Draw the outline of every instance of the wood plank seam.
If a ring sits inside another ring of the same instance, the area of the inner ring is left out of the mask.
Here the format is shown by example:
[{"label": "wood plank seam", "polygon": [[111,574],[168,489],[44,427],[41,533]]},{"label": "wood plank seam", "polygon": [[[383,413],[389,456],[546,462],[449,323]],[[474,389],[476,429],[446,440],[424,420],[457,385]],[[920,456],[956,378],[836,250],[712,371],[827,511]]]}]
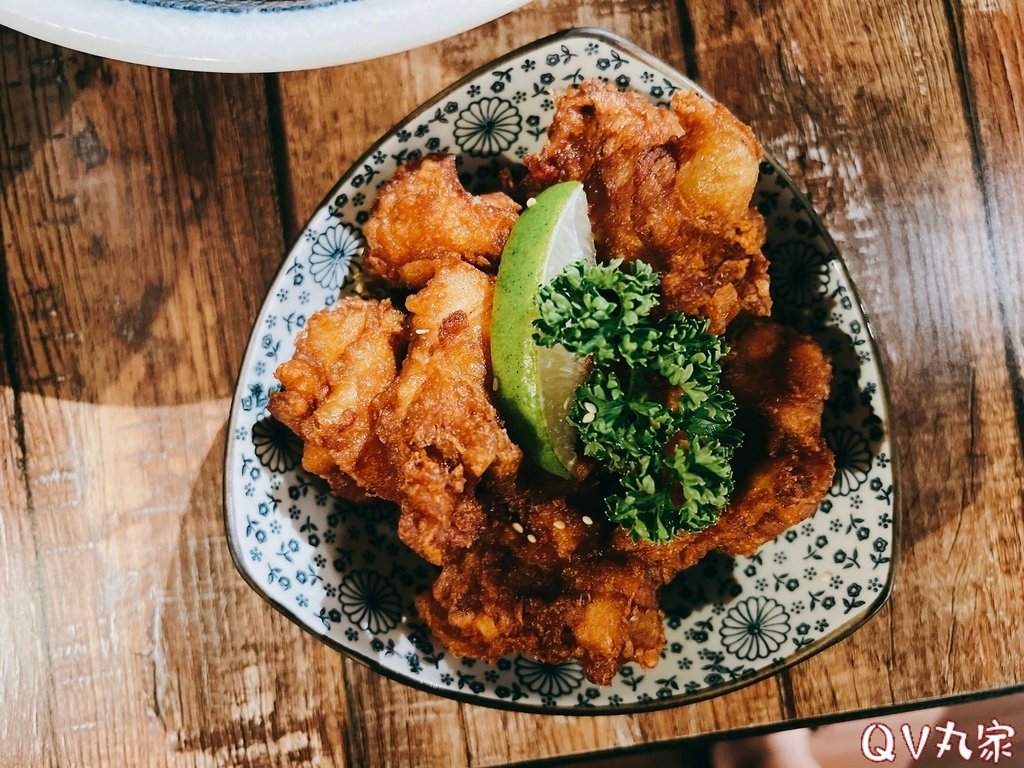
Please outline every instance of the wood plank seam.
[{"label": "wood plank seam", "polygon": [[691,79],[700,82],[699,69],[696,48],[696,36],[689,7],[688,0],[676,0],[677,15],[684,58],[685,74]]},{"label": "wood plank seam", "polygon": [[788,719],[793,719],[797,717],[792,679],[788,670],[784,670],[779,676],[779,683],[778,687],[780,698],[780,703],[784,713]]},{"label": "wood plank seam", "polygon": [[469,724],[466,717],[468,705],[464,704],[459,704],[458,711],[461,735],[464,746],[466,766],[473,766],[477,762],[473,753],[468,735],[470,730]]},{"label": "wood plank seam", "polygon": [[1024,455],[1024,382],[1019,361],[1016,356],[1010,329],[1005,288],[1006,279],[997,257],[999,249],[995,235],[989,179],[985,164],[983,142],[979,116],[973,97],[975,86],[968,55],[963,10],[959,0],[943,0],[959,90],[959,95],[969,135],[972,166],[976,184],[981,196],[986,238],[989,249],[989,260],[993,274],[998,314],[1002,331],[1003,352],[1010,382],[1018,442],[1022,455]]},{"label": "wood plank seam", "polygon": [[280,75],[276,73],[264,74],[265,93],[275,190],[277,194],[279,214],[285,248],[289,249],[297,236],[298,214],[295,209],[285,132],[280,85]]},{"label": "wood plank seam", "polygon": [[[12,391],[12,406],[17,456],[15,470],[24,490],[28,523],[33,550],[32,587],[35,604],[39,610],[43,651],[45,655],[46,672],[48,681],[55,680],[49,618],[45,609],[42,561],[39,555],[39,538],[31,483],[28,474],[27,458],[28,454],[22,402],[22,389],[17,363],[17,328],[15,324],[14,299],[9,278],[3,236],[0,230],[0,293],[5,299],[0,307],[0,321],[6,331],[2,334],[4,362]],[[57,744],[56,735],[53,731],[53,697],[47,697],[46,704],[47,724],[51,746]]]},{"label": "wood plank seam", "polygon": [[[363,765],[368,761],[368,750],[362,737],[362,733],[358,726],[358,717],[351,716],[345,719],[343,732],[345,736],[344,751],[347,763],[354,766]],[[347,667],[356,663],[352,660],[342,659],[340,663],[343,671],[343,689],[346,702],[346,710],[350,713],[359,713],[358,701],[354,691],[349,683],[351,676]]]}]

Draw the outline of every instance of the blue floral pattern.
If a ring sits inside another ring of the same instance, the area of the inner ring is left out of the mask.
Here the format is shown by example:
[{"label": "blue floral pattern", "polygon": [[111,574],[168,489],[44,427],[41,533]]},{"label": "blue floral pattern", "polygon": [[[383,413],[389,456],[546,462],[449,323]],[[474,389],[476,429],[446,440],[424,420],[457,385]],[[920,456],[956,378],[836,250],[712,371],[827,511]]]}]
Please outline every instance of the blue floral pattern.
[{"label": "blue floral pattern", "polygon": [[396,626],[401,618],[401,602],[399,594],[390,581],[374,571],[358,570],[348,574],[340,586],[338,599],[343,613],[357,627],[367,630],[373,634],[384,632]]},{"label": "blue floral pattern", "polygon": [[551,663],[542,662],[519,654],[514,661],[515,674],[519,683],[529,690],[548,698],[555,699],[571,693],[581,686],[585,678],[582,668],[575,662]]},{"label": "blue floral pattern", "polygon": [[314,281],[324,289],[337,290],[343,286],[351,272],[353,258],[361,254],[363,246],[362,236],[353,228],[343,225],[336,225],[327,229],[316,237],[310,249],[309,262],[309,271]]},{"label": "blue floral pattern", "polygon": [[460,112],[454,124],[453,136],[458,146],[465,152],[475,157],[488,157],[500,154],[510,148],[519,136],[522,128],[522,118],[518,109],[506,99],[490,97],[486,97],[471,103]]},{"label": "blue floral pattern", "polygon": [[827,290],[830,273],[828,261],[824,254],[804,240],[786,242],[768,250],[771,284],[774,295],[787,304],[796,307],[807,307],[819,302]]},{"label": "blue floral pattern", "polygon": [[589,76],[630,87],[662,105],[689,82],[647,55],[599,32],[576,31],[509,55],[438,97],[386,136],[353,166],[308,224],[278,273],[256,322],[235,394],[225,472],[229,540],[238,563],[260,592],[324,640],[401,679],[439,693],[526,711],[631,711],[693,701],[763,677],[838,640],[850,626],[870,615],[889,594],[899,519],[887,406],[879,363],[849,277],[821,223],[791,183],[770,161],[763,162],[754,202],[766,217],[775,315],[816,338],[832,359],[833,384],[824,419],[825,435],[838,456],[834,487],[815,515],[745,559],[713,554],[662,590],[667,640],[660,662],[650,671],[628,664],[608,687],[590,686],[575,663],[546,664],[521,656],[499,659],[494,665],[457,658],[434,639],[416,615],[414,598],[431,584],[437,572],[398,541],[393,506],[382,503],[365,507],[329,497],[325,484],[302,471],[295,448],[266,417],[275,366],[292,355],[295,337],[313,311],[330,306],[359,287],[361,231],[380,185],[403,163],[430,152],[456,152],[460,178],[477,192],[498,189],[499,173],[542,145],[551,116],[552,93]]},{"label": "blue floral pattern", "polygon": [[133,3],[188,11],[230,13],[263,12],[281,12],[320,8],[350,2],[354,2],[358,0],[127,0]]},{"label": "blue floral pattern", "polygon": [[778,601],[772,598],[757,596],[739,602],[727,612],[722,620],[719,631],[725,649],[739,658],[747,660],[755,660],[768,657],[779,650],[788,638],[790,628],[789,615]]},{"label": "blue floral pattern", "polygon": [[252,426],[251,437],[254,454],[262,465],[272,473],[279,474],[295,469],[301,460],[302,448],[301,440],[290,430],[271,417],[266,417],[259,420]]},{"label": "blue floral pattern", "polygon": [[835,456],[836,473],[831,492],[832,496],[848,496],[859,489],[867,481],[872,468],[873,453],[868,438],[859,431],[846,426],[841,426],[825,431],[826,439]]}]

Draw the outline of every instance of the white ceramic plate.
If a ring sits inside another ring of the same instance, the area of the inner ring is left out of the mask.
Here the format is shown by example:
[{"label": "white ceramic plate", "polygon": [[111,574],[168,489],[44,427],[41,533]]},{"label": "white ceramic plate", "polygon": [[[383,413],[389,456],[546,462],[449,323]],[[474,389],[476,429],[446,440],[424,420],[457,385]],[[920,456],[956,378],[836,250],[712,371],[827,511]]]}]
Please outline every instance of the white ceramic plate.
[{"label": "white ceramic plate", "polygon": [[665,104],[677,88],[694,87],[684,76],[627,42],[600,30],[571,30],[537,42],[490,63],[422,106],[373,146],[343,178],[311,220],[286,259],[261,309],[245,356],[232,409],[225,468],[226,522],[229,544],[241,574],[262,596],[310,633],[390,677],[447,696],[482,704],[529,711],[607,713],[643,710],[696,701],[762,679],[834,643],[861,625],[885,601],[892,583],[899,516],[884,382],[877,353],[849,276],[834,245],[805,199],[772,161],[764,160],[754,202],[766,217],[775,316],[815,336],[833,359],[834,379],[824,421],[825,434],[836,453],[836,480],[816,514],[745,559],[711,556],[663,590],[667,639],[660,664],[650,671],[628,664],[608,687],[589,685],[577,663],[546,664],[518,655],[493,665],[456,657],[432,639],[414,612],[413,597],[430,584],[436,572],[397,540],[395,510],[384,502],[364,509],[329,497],[324,485],[300,470],[300,442],[265,411],[276,365],[291,357],[294,337],[310,315],[349,291],[363,240],[361,231],[378,188],[402,162],[434,150],[456,152],[463,181],[472,187],[495,186],[498,169],[541,147],[553,110],[549,89],[601,76]]},{"label": "white ceramic plate", "polygon": [[307,69],[361,61],[417,47],[463,32],[526,4],[529,0],[314,0],[3,0],[0,4],[0,23],[38,38],[92,54],[137,63],[187,70],[225,72],[265,72]]}]

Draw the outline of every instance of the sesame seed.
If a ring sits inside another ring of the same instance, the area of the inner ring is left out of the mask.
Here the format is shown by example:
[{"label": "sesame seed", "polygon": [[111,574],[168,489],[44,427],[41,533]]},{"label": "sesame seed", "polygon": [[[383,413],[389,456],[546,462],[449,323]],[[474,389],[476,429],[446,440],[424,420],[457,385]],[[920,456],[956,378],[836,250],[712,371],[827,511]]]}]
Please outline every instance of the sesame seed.
[{"label": "sesame seed", "polygon": [[596,417],[596,413],[588,412],[581,417],[581,423],[588,424],[594,421]]},{"label": "sesame seed", "polygon": [[561,530],[565,529],[566,525],[563,521],[559,520],[555,520],[553,525],[556,530]]},{"label": "sesame seed", "polygon": [[424,335],[429,333],[429,329],[423,328],[419,328],[414,331],[418,335]]},{"label": "sesame seed", "polygon": [[525,531],[523,527],[520,523],[517,522],[512,524],[512,528],[517,532],[521,534]]},{"label": "sesame seed", "polygon": [[499,381],[496,377],[493,379],[492,386],[492,390],[496,392],[499,390]]},{"label": "sesame seed", "polygon": [[527,537],[528,542],[532,543],[536,543],[537,541],[536,537],[532,534],[528,534]]},{"label": "sesame seed", "polygon": [[536,199],[532,197],[526,201],[527,208],[532,208],[536,203]]},{"label": "sesame seed", "polygon": [[588,413],[595,414],[597,413],[597,409],[595,405],[590,402],[584,403],[584,408]]},{"label": "sesame seed", "polygon": [[592,518],[588,516],[583,516],[582,519],[585,525],[589,526],[593,525],[593,521],[594,522]]}]

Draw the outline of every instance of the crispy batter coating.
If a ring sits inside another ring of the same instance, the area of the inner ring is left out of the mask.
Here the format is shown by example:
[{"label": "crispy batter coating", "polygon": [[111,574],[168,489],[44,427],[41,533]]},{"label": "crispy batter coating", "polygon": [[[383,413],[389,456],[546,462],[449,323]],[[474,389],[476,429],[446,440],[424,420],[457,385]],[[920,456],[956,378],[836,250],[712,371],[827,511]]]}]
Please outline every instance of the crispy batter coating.
[{"label": "crispy batter coating", "polygon": [[699,533],[681,534],[663,546],[631,541],[625,531],[615,533],[615,547],[626,551],[643,550],[647,559],[658,566],[666,583],[682,570],[691,567],[713,549],[735,556],[750,555],[765,543],[812,514],[829,490],[834,472],[834,458],[821,433],[821,417],[829,392],[831,366],[820,347],[811,339],[774,321],[760,318],[734,325],[727,338],[732,349],[723,362],[722,384],[735,395],[738,407],[736,425],[744,432],[744,441],[733,462],[736,486],[728,505],[715,525]]},{"label": "crispy batter coating", "polygon": [[[460,261],[442,264],[425,289],[407,299],[408,319],[387,300],[344,299],[337,307],[313,314],[297,340],[295,356],[275,371],[285,390],[271,394],[270,413],[304,439],[303,467],[327,479],[334,494],[357,501],[377,496],[400,505],[399,536],[430,563],[441,564],[444,553],[467,546],[485,523],[484,511],[474,492],[482,479],[495,485],[512,482],[521,462],[522,452],[511,441],[491,400],[489,343],[493,278]],[[408,337],[408,350],[398,367]]]},{"label": "crispy batter coating", "polygon": [[733,556],[753,554],[760,545],[812,515],[830,488],[834,473],[834,457],[821,433],[821,417],[830,387],[831,367],[821,348],[812,339],[774,321],[758,319],[729,330],[728,340],[732,348],[723,365],[722,384],[735,395],[739,409],[737,425],[745,434],[745,444],[733,461],[738,481],[727,513],[718,527],[718,548]]},{"label": "crispy batter coating", "polygon": [[394,285],[411,289],[421,289],[433,275],[438,264],[451,260],[465,261],[486,271],[494,271],[512,227],[518,217],[520,206],[502,192],[473,197],[463,187],[458,177],[454,155],[430,155],[398,168],[392,178],[382,186],[364,230],[367,246],[364,264],[367,273]]},{"label": "crispy batter coating", "polygon": [[613,85],[587,81],[561,95],[545,146],[538,154],[524,157],[530,175],[525,187],[534,191],[571,178],[584,182],[600,257],[648,261],[661,275],[664,308],[707,317],[713,333],[721,333],[738,314],[768,315],[771,307],[767,262],[760,250],[765,238],[764,218],[749,205],[758,176],[761,148],[750,129],[719,104],[690,91],[675,93],[668,109],[656,108],[635,92],[619,92]]},{"label": "crispy batter coating", "polygon": [[[491,502],[491,525],[469,548],[451,553],[432,589],[417,598],[417,610],[433,632],[453,653],[489,659],[522,652],[551,663],[578,658],[590,680],[606,685],[624,664],[635,660],[647,668],[657,663],[665,639],[657,598],[657,589],[661,584],[657,571],[633,554],[610,552],[605,545],[609,525],[584,521],[584,514],[569,504],[564,494],[544,489],[525,489]],[[603,514],[591,511],[600,520]]]},{"label": "crispy batter coating", "polygon": [[762,150],[751,132],[724,108],[693,93],[676,93],[668,110],[654,107],[640,96],[589,80],[561,96],[545,149],[527,159],[529,191],[571,178],[585,182],[599,254],[647,261],[661,273],[664,307],[710,318],[712,332],[726,333],[731,349],[723,364],[723,385],[736,396],[744,443],[734,459],[736,490],[716,525],[660,545],[633,541],[625,531],[607,521],[596,479],[584,486],[520,475],[521,450],[510,441],[491,399],[490,326],[494,268],[520,208],[503,194],[473,197],[460,186],[453,156],[429,156],[399,169],[381,190],[366,228],[366,270],[393,288],[419,290],[405,300],[407,315],[384,301],[351,298],[312,316],[297,340],[295,357],[275,372],[286,388],[271,395],[270,412],[304,439],[303,466],[329,480],[333,493],[355,500],[378,496],[400,506],[399,537],[442,571],[432,588],[417,598],[417,609],[434,634],[455,654],[490,659],[521,652],[551,663],[577,659],[592,682],[607,685],[626,662],[650,668],[658,662],[665,637],[657,590],[714,550],[744,556],[813,513],[833,480],[833,457],[821,435],[821,416],[829,388],[830,365],[815,342],[775,322],[754,317],[770,313],[763,219],[750,205]]},{"label": "crispy batter coating", "polygon": [[752,554],[759,546],[811,514],[828,490],[833,474],[833,458],[820,434],[820,419],[829,386],[830,366],[816,343],[772,321],[759,319],[738,329],[730,338],[733,348],[725,362],[723,377],[738,399],[741,425],[748,430],[735,494],[717,524],[699,533],[681,534],[665,545],[633,541],[624,529],[608,524],[601,513],[591,511],[594,525],[584,523],[582,509],[601,509],[600,500],[571,504],[563,493],[520,490],[488,506],[492,525],[466,549],[452,553],[431,590],[418,598],[416,607],[433,632],[456,654],[492,659],[510,653],[523,652],[552,663],[576,657],[591,681],[607,685],[624,663],[635,662],[647,668],[656,665],[665,638],[656,590],[716,548],[733,555]]},{"label": "crispy batter coating", "polygon": [[371,404],[396,378],[399,358],[404,351],[404,315],[387,300],[377,301],[351,297],[342,300],[335,307],[313,314],[297,338],[294,357],[277,368],[275,375],[286,389],[270,393],[269,412],[304,440],[303,467],[329,481],[333,494],[356,501],[366,499],[366,489],[371,488],[370,478],[356,470],[356,464],[372,430]]},{"label": "crispy batter coating", "polygon": [[444,263],[425,288],[407,300],[411,343],[397,380],[376,400],[374,436],[365,451],[368,466],[390,468],[373,479],[374,494],[400,503],[399,537],[429,562],[440,564],[446,551],[466,546],[485,523],[482,507],[475,497],[476,486],[483,478],[492,483],[512,482],[523,455],[509,437],[491,400],[490,323],[494,279],[462,261]]}]

